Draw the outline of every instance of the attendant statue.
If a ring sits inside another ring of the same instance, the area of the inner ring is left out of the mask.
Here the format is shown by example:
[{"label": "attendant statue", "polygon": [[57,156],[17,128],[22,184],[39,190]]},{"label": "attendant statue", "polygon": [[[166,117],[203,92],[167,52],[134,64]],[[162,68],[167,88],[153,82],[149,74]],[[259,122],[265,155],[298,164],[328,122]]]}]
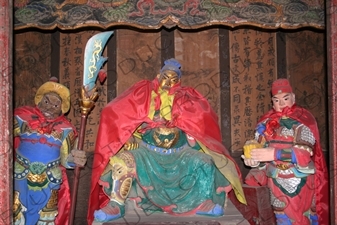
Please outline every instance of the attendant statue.
[{"label": "attendant statue", "polygon": [[74,149],[77,138],[77,134],[76,130],[64,115],[70,108],[70,94],[69,89],[59,83],[54,79],[40,86],[35,96],[35,107],[27,106],[19,107],[14,110],[14,145],[15,149],[14,154],[14,222],[15,225],[47,225],[58,224],[62,225],[67,224],[70,204],[69,187],[67,177],[65,172],[65,168],[72,169],[75,165],[84,166],[86,162],[85,152]]},{"label": "attendant statue", "polygon": [[245,182],[250,185],[268,185],[271,195],[271,204],[273,208],[278,225],[329,225],[329,220],[328,207],[329,209],[328,173],[321,147],[319,133],[316,121],[312,114],[304,108],[300,107],[295,104],[295,95],[287,79],[279,79],[273,82],[271,90],[273,109],[262,116],[257,125],[255,139],[248,142],[244,147],[245,151],[244,160],[245,164],[254,168],[250,172],[247,176]]},{"label": "attendant statue", "polygon": [[236,164],[221,142],[221,135],[217,115],[211,108],[207,100],[193,88],[181,86],[181,67],[178,61],[174,59],[168,59],[153,82],[144,80],[137,83],[108,104],[102,111],[96,145],[92,177],[92,182],[89,205],[88,219],[89,225],[94,220],[100,222],[106,222],[120,218],[125,215],[125,202],[127,198],[135,200],[138,206],[144,210],[164,212],[173,215],[197,215],[222,216],[228,192],[234,191],[239,201],[246,203],[241,184],[241,175]]}]

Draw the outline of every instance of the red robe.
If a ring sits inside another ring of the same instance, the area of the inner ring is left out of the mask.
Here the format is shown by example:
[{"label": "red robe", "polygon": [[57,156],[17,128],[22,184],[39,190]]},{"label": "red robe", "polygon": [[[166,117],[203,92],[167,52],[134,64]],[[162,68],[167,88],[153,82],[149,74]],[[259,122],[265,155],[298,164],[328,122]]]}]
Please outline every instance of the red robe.
[{"label": "red robe", "polygon": [[[41,132],[51,133],[52,129],[62,133],[62,128],[72,128],[76,136],[77,135],[76,128],[68,121],[64,115],[60,116],[54,120],[49,120],[45,119],[45,118],[41,112],[37,107],[23,106],[14,110],[14,116],[18,116],[27,122],[27,124],[30,128],[34,130],[39,130],[40,124],[47,121],[51,122],[51,126],[45,127],[41,130]],[[57,225],[67,225],[69,221],[70,203],[70,192],[68,180],[66,170],[63,166],[60,166],[62,173],[62,183],[58,192],[58,215],[56,216],[55,223]],[[14,152],[18,146],[20,141],[18,136],[14,138]],[[53,124],[57,123],[57,125]]]},{"label": "red robe", "polygon": [[313,151],[313,159],[316,170],[315,175],[315,180],[316,188],[315,192],[316,200],[316,211],[319,218],[319,225],[329,225],[329,187],[328,172],[326,164],[320,143],[320,137],[318,128],[316,120],[312,114],[307,110],[301,107],[294,105],[290,108],[286,108],[281,112],[277,112],[273,109],[268,112],[260,118],[258,124],[268,119],[275,119],[277,120],[284,116],[288,117],[297,121],[303,124],[309,128],[313,134],[316,140]]},{"label": "red robe", "polygon": [[[151,102],[151,94],[154,90],[158,95],[158,90],[159,86],[157,78],[151,82],[146,80],[140,81],[109,103],[102,111],[96,144],[92,175],[88,215],[88,223],[92,224],[94,211],[99,209],[106,205],[109,200],[107,196],[102,192],[101,188],[98,184],[99,179],[109,160],[109,158],[117,153],[134,132],[138,126],[145,122],[152,126],[156,126],[156,124],[148,118],[149,110]],[[227,150],[221,142],[221,136],[220,129],[218,125],[218,118],[216,114],[211,108],[207,100],[199,93],[195,89],[188,87],[181,87],[179,83],[170,89],[169,94],[174,94],[175,96],[171,111],[171,118],[170,125],[176,126],[202,143],[211,150],[224,155],[234,162],[239,177],[241,178],[240,172],[235,162],[230,156]],[[155,100],[157,110],[160,106],[160,100],[159,96]]]}]

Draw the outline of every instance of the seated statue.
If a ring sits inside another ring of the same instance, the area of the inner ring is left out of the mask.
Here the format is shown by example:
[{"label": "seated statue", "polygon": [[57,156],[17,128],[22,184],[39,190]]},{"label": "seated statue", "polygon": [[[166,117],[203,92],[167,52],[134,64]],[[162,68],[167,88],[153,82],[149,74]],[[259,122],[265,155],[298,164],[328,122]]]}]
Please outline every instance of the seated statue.
[{"label": "seated statue", "polygon": [[246,203],[241,184],[241,174],[235,162],[221,142],[221,135],[217,115],[211,108],[207,100],[193,88],[180,86],[181,73],[179,61],[169,58],[153,82],[144,80],[137,83],[107,105],[102,111],[96,145],[89,204],[88,221],[90,225],[93,220],[100,222],[106,222],[120,218],[125,215],[125,202],[127,198],[135,200],[138,206],[147,211],[159,211],[174,215],[197,215],[220,216],[224,215],[224,207],[228,192],[233,191],[240,202]]}]

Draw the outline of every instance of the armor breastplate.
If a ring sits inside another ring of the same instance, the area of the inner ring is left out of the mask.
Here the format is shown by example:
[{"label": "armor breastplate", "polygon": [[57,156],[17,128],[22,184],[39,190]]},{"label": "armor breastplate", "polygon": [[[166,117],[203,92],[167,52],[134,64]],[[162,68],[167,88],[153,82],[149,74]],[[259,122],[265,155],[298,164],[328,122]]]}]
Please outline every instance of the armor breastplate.
[{"label": "armor breastplate", "polygon": [[186,144],[186,136],[182,131],[177,128],[154,128],[144,135],[143,136],[142,138],[145,143],[158,147],[167,149],[172,148],[177,148],[181,147]]},{"label": "armor breastplate", "polygon": [[[266,146],[270,147],[274,147],[276,149],[290,149],[299,144],[307,144],[303,142],[303,128],[302,124],[294,124],[289,130],[286,126],[281,126],[276,129],[273,136],[265,136]],[[299,178],[302,177],[306,177],[308,174],[300,172],[298,168],[292,163],[283,161],[275,160],[270,163],[267,168],[267,176],[277,178],[277,177],[282,178],[290,178],[295,177]]]},{"label": "armor breastplate", "polygon": [[46,134],[32,133],[25,133],[20,136],[20,144],[16,152],[16,157],[14,169],[14,179],[23,179],[27,178],[27,182],[30,189],[39,190],[44,187],[50,182],[54,183],[55,185],[59,185],[62,181],[62,176],[61,172],[59,168],[60,162],[60,149],[62,145],[62,140],[54,138],[54,136]]},{"label": "armor breastplate", "polygon": [[178,129],[176,128],[164,128],[158,127],[153,130],[153,139],[155,143],[156,146],[164,148],[170,148],[176,144],[178,142],[180,134]]},{"label": "armor breastplate", "polygon": [[22,134],[20,137],[20,144],[18,148],[17,153],[31,162],[35,162],[35,161],[43,163],[47,163],[53,161],[60,158],[60,149],[62,144],[61,140],[57,139],[50,135],[41,134],[35,133],[30,134]]},{"label": "armor breastplate", "polygon": [[288,128],[281,126],[283,127],[279,127],[275,132],[273,136],[265,136],[267,146],[269,147],[273,147],[277,149],[282,149],[291,148],[294,144],[294,138],[295,132],[293,128],[289,129],[286,129]]}]

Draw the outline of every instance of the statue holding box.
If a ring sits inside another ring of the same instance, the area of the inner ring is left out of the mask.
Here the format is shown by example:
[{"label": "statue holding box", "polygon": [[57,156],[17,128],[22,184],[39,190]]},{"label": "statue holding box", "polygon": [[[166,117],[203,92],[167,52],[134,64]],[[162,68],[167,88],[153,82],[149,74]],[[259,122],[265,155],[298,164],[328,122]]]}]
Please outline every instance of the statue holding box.
[{"label": "statue holding box", "polygon": [[255,139],[247,142],[243,148],[244,152],[243,158],[246,165],[253,168],[247,176],[245,182],[250,185],[256,186],[269,185],[271,196],[271,204],[274,210],[276,220],[278,225],[327,225],[329,218],[328,210],[329,206],[328,173],[321,147],[318,129],[315,118],[305,109],[300,107],[295,104],[295,95],[287,79],[278,79],[272,85],[271,93],[272,97],[273,109],[261,117],[256,127],[256,132]]}]

